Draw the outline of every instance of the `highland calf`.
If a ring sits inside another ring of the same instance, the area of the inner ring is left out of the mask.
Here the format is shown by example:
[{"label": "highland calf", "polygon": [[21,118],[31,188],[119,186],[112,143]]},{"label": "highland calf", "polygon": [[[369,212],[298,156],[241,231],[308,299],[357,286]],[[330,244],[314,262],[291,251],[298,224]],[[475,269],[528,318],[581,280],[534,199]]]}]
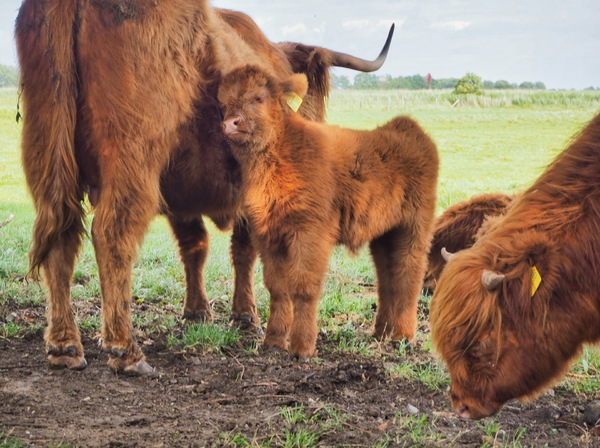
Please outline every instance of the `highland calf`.
[{"label": "highland calf", "polygon": [[225,75],[218,90],[218,98],[224,113],[223,128],[242,173],[243,211],[250,224],[251,234],[263,262],[265,283],[270,293],[270,313],[264,343],[266,347],[287,349],[294,358],[305,359],[315,356],[317,333],[317,307],[331,251],[336,244],[343,244],[353,252],[369,242],[377,274],[379,299],[374,333],[378,337],[413,339],[416,329],[417,301],[425,270],[435,210],[438,158],[435,144],[411,118],[399,117],[372,131],[357,131],[311,122],[292,112],[287,103],[297,102],[306,93],[306,77],[295,75],[281,83],[256,66],[247,66]]},{"label": "highland calf", "polygon": [[433,343],[449,369],[452,381],[451,396],[453,406],[462,417],[476,419],[495,414],[508,400],[535,396],[563,376],[580,353],[583,344],[597,342],[600,338],[600,117],[598,114],[583,130],[570,146],[551,163],[539,179],[524,193],[515,200],[505,216],[497,221],[473,246],[452,256],[442,272],[431,303],[430,320]]},{"label": "highland calf", "polygon": [[426,274],[424,281],[424,289],[428,294],[432,294],[446,262],[442,254],[442,248],[453,253],[470,247],[474,244],[482,230],[488,226],[483,224],[491,218],[503,215],[514,197],[500,193],[487,193],[478,195],[450,206],[440,216],[436,218]]}]

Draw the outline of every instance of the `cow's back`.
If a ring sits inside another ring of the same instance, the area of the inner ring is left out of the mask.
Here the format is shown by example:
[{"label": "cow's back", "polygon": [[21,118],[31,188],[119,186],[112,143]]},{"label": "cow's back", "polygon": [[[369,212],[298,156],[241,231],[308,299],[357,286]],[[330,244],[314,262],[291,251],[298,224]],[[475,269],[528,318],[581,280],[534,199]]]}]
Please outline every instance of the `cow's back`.
[{"label": "cow's back", "polygon": [[340,202],[341,206],[340,227],[340,238],[341,242],[355,249],[371,239],[388,231],[387,223],[402,221],[406,223],[419,214],[421,209],[434,211],[438,170],[439,165],[436,145],[414,120],[407,117],[399,117],[372,131],[358,131],[344,129],[336,139],[338,159]]}]

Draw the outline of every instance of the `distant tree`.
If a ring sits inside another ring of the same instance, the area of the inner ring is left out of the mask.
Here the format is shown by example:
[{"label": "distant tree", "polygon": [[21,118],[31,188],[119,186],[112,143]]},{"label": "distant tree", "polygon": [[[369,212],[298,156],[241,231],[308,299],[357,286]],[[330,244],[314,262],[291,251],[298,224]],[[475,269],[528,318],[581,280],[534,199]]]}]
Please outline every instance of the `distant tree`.
[{"label": "distant tree", "polygon": [[17,68],[13,66],[0,65],[0,87],[13,86],[18,86],[19,73]]},{"label": "distant tree", "polygon": [[346,89],[350,87],[350,82],[347,76],[343,75],[339,75],[331,74],[331,84],[333,88],[340,89]]},{"label": "distant tree", "polygon": [[468,73],[460,79],[456,84],[454,90],[454,94],[480,94],[482,87],[482,82],[481,78],[473,73]]},{"label": "distant tree", "polygon": [[535,89],[535,84],[532,82],[522,82],[519,86],[520,89]]},{"label": "distant tree", "polygon": [[378,87],[379,83],[377,76],[375,74],[367,73],[358,73],[354,78],[354,83],[353,85],[355,89],[375,89]]},{"label": "distant tree", "polygon": [[431,84],[431,88],[434,89],[447,89],[454,88],[459,80],[456,78],[446,78],[444,79],[432,79]]},{"label": "distant tree", "polygon": [[408,89],[412,90],[425,89],[426,87],[426,79],[421,75],[415,75],[403,77],[392,78],[386,81],[383,87],[391,89]]},{"label": "distant tree", "polygon": [[509,89],[518,87],[515,85],[517,84],[512,84],[505,80],[500,80],[495,82],[494,87],[496,89]]},{"label": "distant tree", "polygon": [[486,89],[493,89],[495,84],[494,82],[489,80],[485,80],[484,82],[483,80],[483,88]]},{"label": "distant tree", "polygon": [[540,81],[534,83],[534,88],[538,90],[546,90],[546,87],[544,83]]}]

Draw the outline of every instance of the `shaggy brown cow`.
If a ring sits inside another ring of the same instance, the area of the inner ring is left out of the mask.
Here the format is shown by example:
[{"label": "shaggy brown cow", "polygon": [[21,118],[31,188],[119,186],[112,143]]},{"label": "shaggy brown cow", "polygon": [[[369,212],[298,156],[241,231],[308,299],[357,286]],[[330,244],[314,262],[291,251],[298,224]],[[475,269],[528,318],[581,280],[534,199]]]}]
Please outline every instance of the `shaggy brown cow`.
[{"label": "shaggy brown cow", "polygon": [[297,74],[281,84],[259,67],[248,66],[226,74],[219,88],[218,97],[224,111],[224,130],[242,170],[242,189],[244,197],[244,213],[248,220],[263,263],[265,284],[270,293],[270,313],[264,342],[267,347],[288,348],[293,357],[304,359],[314,356],[317,334],[317,306],[331,251],[336,244],[345,244],[352,252],[369,242],[377,272],[379,299],[375,328],[375,336],[413,339],[416,329],[417,300],[425,268],[434,216],[438,163],[436,146],[414,121],[406,117],[399,117],[372,131],[357,131],[311,122],[292,112],[285,103],[288,97],[298,100],[306,91],[306,78]]},{"label": "shaggy brown cow", "polygon": [[[17,19],[15,33],[20,64],[24,118],[21,159],[37,213],[30,257],[32,275],[43,272],[48,292],[48,326],[45,336],[49,363],[80,370],[86,366],[80,336],[70,304],[70,282],[84,231],[82,201],[86,192],[95,208],[92,235],[98,265],[102,294],[102,342],[112,370],[140,374],[152,371],[135,341],[130,315],[132,264],[150,219],[160,210],[167,213],[182,252],[188,284],[186,310],[201,314],[206,298],[202,290],[201,268],[206,250],[206,240],[199,212],[215,217],[216,221],[227,219],[237,207],[238,170],[234,160],[222,151],[215,87],[221,73],[252,60],[279,77],[288,77],[293,70],[284,51],[268,42],[263,35],[241,36],[238,28],[251,33],[254,25],[244,19],[232,26],[224,18],[227,13],[210,9],[206,0],[171,0],[153,3],[136,0],[108,0],[96,3],[77,0],[24,0]],[[200,157],[208,165],[229,168],[223,172],[210,171],[210,177],[201,179],[188,168],[199,164]],[[264,42],[256,49],[252,47],[258,41]]]},{"label": "shaggy brown cow", "polygon": [[488,218],[504,214],[507,208],[514,198],[503,193],[487,193],[478,195],[450,206],[435,221],[432,243],[428,260],[428,266],[424,281],[424,289],[428,294],[432,294],[438,279],[446,262],[442,255],[442,247],[451,252],[456,252],[472,246],[475,242],[482,225]]},{"label": "shaggy brown cow", "polygon": [[451,396],[454,408],[464,417],[478,419],[495,413],[510,399],[534,396],[564,375],[572,362],[580,353],[583,344],[600,340],[600,117],[598,114],[565,151],[554,161],[531,187],[514,201],[506,215],[482,236],[473,247],[455,254],[443,270],[431,303],[430,320],[433,342],[449,369],[452,381]]}]

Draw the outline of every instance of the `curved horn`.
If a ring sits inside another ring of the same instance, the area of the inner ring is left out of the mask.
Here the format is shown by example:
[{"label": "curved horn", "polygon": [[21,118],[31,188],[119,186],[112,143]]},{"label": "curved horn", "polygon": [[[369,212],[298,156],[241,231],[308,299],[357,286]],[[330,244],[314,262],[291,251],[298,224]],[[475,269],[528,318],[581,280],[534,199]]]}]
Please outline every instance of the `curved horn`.
[{"label": "curved horn", "polygon": [[482,284],[488,291],[492,291],[496,289],[502,283],[505,278],[505,274],[498,274],[490,270],[484,269],[482,273]]},{"label": "curved horn", "polygon": [[449,262],[452,258],[454,255],[454,254],[447,251],[445,247],[444,246],[441,250],[441,254],[443,258],[446,262]]},{"label": "curved horn", "polygon": [[395,24],[392,24],[386,41],[382,50],[377,58],[373,61],[369,61],[344,53],[333,51],[330,50],[332,59],[332,65],[340,67],[343,67],[363,72],[372,72],[378,70],[386,60],[389,49],[395,28]]}]

